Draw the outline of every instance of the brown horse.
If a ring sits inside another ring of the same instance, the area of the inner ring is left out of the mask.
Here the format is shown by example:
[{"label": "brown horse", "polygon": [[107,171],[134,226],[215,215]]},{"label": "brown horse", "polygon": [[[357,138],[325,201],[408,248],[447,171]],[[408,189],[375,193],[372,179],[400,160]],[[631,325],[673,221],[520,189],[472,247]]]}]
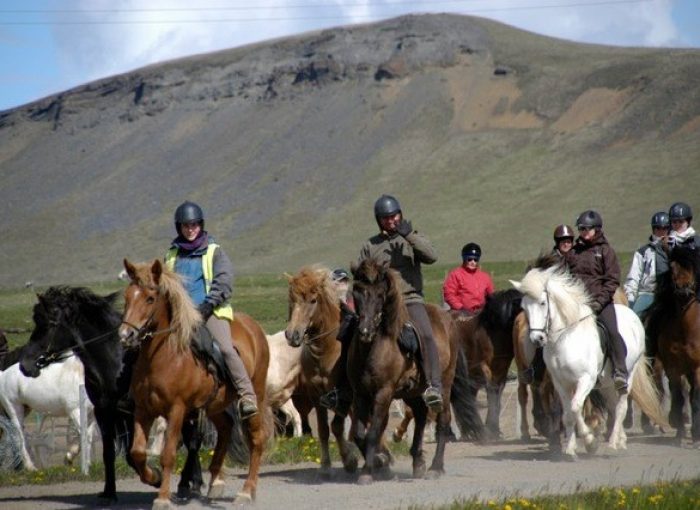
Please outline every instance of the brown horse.
[{"label": "brown horse", "polygon": [[[340,304],[330,279],[330,270],[320,266],[308,266],[303,268],[294,276],[288,276],[289,286],[289,320],[285,333],[289,344],[294,347],[302,346],[301,361],[301,380],[297,390],[304,398],[300,401],[311,405],[316,411],[319,439],[321,447],[321,461],[320,472],[325,479],[331,476],[331,462],[329,448],[329,439],[328,410],[319,404],[319,398],[335,387],[340,368],[337,363],[341,352],[341,344],[336,338],[338,333],[340,317]],[[344,437],[344,417],[336,414],[332,420],[331,427],[336,440],[345,470],[352,473],[357,469],[358,457]]]},{"label": "brown horse", "polygon": [[[426,387],[425,376],[419,368],[415,353],[405,352],[399,347],[399,336],[409,316],[401,292],[400,275],[372,259],[365,259],[354,269],[353,295],[359,322],[348,353],[348,376],[353,388],[353,427],[356,432],[355,440],[366,458],[359,481],[360,485],[373,482],[375,469],[388,467],[389,458],[384,455],[381,443],[388,420],[389,407],[393,398],[400,398],[412,409],[415,420],[414,436],[410,450],[413,458],[413,477],[423,477],[427,472],[422,448],[423,434],[427,416],[427,408],[421,396]],[[432,326],[442,370],[443,402],[450,402],[450,394],[460,347],[450,315],[433,305],[426,305]],[[446,404],[437,417],[437,446],[429,472],[430,476],[439,476],[444,470],[444,452],[451,419],[450,406]]]},{"label": "brown horse", "polygon": [[[131,281],[125,291],[125,307],[123,321],[119,331],[123,344],[140,344],[140,352],[133,370],[131,392],[135,402],[135,428],[131,456],[142,482],[161,488],[152,508],[170,508],[170,482],[183,420],[191,411],[204,411],[217,429],[217,441],[210,467],[211,478],[208,497],[214,498],[222,496],[225,482],[221,476],[221,469],[231,436],[234,417],[225,411],[238,395],[231,384],[223,382],[207,368],[207,362],[195,356],[191,348],[191,340],[195,331],[201,324],[201,317],[192,303],[177,274],[169,270],[157,259],[151,264],[132,264],[125,259],[124,264]],[[266,404],[266,377],[269,359],[268,343],[263,329],[247,315],[239,313],[231,324],[232,336],[253,384],[261,412],[244,422],[243,427],[250,454],[248,477],[236,499],[238,503],[250,502],[255,498],[259,468],[264,447],[271,431],[271,415]],[[146,464],[146,449],[149,429],[157,416],[164,416],[168,423],[164,448],[160,458],[162,473]]]},{"label": "brown horse", "polygon": [[673,249],[668,256],[671,270],[658,279],[653,303],[646,316],[650,337],[658,339],[658,356],[668,377],[671,396],[670,424],[676,429],[676,441],[680,444],[685,435],[685,426],[683,418],[684,397],[682,379],[685,378],[690,388],[691,426],[691,436],[694,446],[700,446],[700,302],[698,296],[700,285],[700,254],[698,250],[680,246]]}]

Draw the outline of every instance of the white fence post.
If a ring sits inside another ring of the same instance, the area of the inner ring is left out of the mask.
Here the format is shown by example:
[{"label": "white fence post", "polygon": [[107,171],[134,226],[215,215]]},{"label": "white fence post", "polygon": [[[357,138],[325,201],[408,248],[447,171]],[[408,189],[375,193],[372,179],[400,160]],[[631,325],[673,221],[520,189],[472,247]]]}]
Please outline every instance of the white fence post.
[{"label": "white fence post", "polygon": [[81,384],[79,388],[80,421],[80,452],[81,472],[85,475],[87,475],[89,471],[90,461],[90,437],[88,437],[88,398],[86,393],[85,386]]}]

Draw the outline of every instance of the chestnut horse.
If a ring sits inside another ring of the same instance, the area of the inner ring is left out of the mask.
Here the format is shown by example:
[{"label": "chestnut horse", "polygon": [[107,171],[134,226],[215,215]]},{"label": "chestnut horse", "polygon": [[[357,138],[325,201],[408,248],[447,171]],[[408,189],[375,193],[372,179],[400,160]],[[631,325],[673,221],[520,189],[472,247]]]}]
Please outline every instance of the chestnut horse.
[{"label": "chestnut horse", "polygon": [[[364,453],[365,461],[359,481],[360,485],[372,483],[376,468],[387,468],[390,458],[385,455],[381,442],[387,423],[390,404],[394,398],[402,399],[412,409],[415,421],[413,440],[410,451],[413,458],[413,478],[425,477],[426,469],[422,446],[428,410],[421,396],[426,387],[426,382],[415,353],[404,352],[399,346],[399,336],[408,319],[408,311],[403,300],[401,280],[397,272],[372,259],[364,259],[357,267],[353,267],[353,295],[359,322],[348,353],[348,376],[353,388],[353,427],[356,433],[355,441]],[[433,305],[426,305],[435,340],[442,372],[443,400],[446,404],[437,417],[437,447],[428,473],[432,478],[444,473],[444,452],[451,421],[450,396],[458,356],[461,350],[453,322],[448,313]]]},{"label": "chestnut horse", "polygon": [[670,424],[676,429],[676,441],[680,444],[685,435],[685,426],[683,418],[684,400],[682,378],[686,379],[690,387],[691,427],[691,438],[695,447],[700,446],[700,302],[698,296],[700,285],[700,253],[695,249],[680,246],[673,249],[669,255],[670,271],[662,275],[658,280],[653,303],[646,316],[650,337],[658,339],[658,356],[668,377],[671,396]]},{"label": "chestnut horse", "polygon": [[[287,275],[289,283],[289,320],[285,333],[288,343],[293,347],[301,347],[301,379],[297,392],[316,410],[321,456],[320,474],[326,479],[330,476],[331,464],[329,444],[328,410],[319,404],[319,398],[335,387],[339,369],[338,362],[342,345],[336,338],[338,333],[340,317],[340,304],[330,278],[330,270],[320,266],[305,266],[294,276]],[[345,470],[352,473],[356,470],[358,462],[357,456],[344,437],[344,417],[336,414],[331,422],[331,428],[336,439]]]},{"label": "chestnut horse", "polygon": [[[124,263],[130,282],[125,291],[125,306],[123,320],[119,333],[124,345],[140,344],[140,351],[133,370],[131,390],[135,403],[135,424],[131,458],[143,482],[161,488],[152,508],[170,508],[170,482],[183,420],[192,410],[204,411],[217,429],[217,440],[210,466],[211,477],[208,498],[221,497],[225,485],[221,471],[235,418],[225,411],[237,396],[235,389],[207,369],[207,362],[195,356],[191,348],[191,341],[197,327],[201,326],[201,317],[191,301],[177,274],[169,270],[158,260],[150,264],[132,264],[125,258]],[[248,476],[241,491],[237,494],[236,503],[250,502],[255,498],[259,469],[264,447],[271,431],[271,415],[266,404],[266,378],[269,360],[268,344],[264,331],[253,319],[239,312],[231,324],[231,333],[254,387],[260,412],[242,423],[250,455]],[[146,464],[146,450],[149,431],[153,422],[159,416],[165,417],[168,423],[165,444],[160,458],[162,473]]]}]

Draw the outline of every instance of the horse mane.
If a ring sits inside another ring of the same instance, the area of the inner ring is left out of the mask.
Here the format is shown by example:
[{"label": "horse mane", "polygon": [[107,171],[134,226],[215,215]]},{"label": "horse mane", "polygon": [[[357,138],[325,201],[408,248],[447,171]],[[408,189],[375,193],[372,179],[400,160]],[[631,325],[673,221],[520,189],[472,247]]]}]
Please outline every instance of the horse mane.
[{"label": "horse mane", "polygon": [[168,340],[173,345],[181,352],[189,349],[191,340],[197,327],[202,323],[202,318],[192,301],[183,284],[180,276],[163,265],[158,284],[153,280],[152,263],[134,264],[137,284],[141,286],[157,286],[160,293],[167,297],[169,305],[171,333]]},{"label": "horse mane", "polygon": [[84,287],[72,287],[60,285],[49,287],[44,293],[39,296],[40,302],[34,308],[35,313],[44,316],[48,313],[47,306],[59,309],[69,314],[69,321],[81,316],[89,316],[91,320],[99,325],[114,327],[121,322],[121,313],[114,308],[119,293],[115,292],[106,296],[101,296]]},{"label": "horse mane", "polygon": [[534,261],[529,264],[526,269],[526,273],[532,269],[548,269],[557,265],[561,264],[562,261],[560,256],[557,255],[551,251],[542,251]]},{"label": "horse mane", "polygon": [[[677,290],[673,280],[672,270],[668,270],[657,277],[656,286],[654,293],[654,299],[650,307],[646,310],[642,316],[643,321],[647,325],[649,337],[655,335],[653,329],[654,325],[657,325],[662,317],[673,317],[680,311],[676,297]],[[700,286],[700,252],[695,248],[683,246],[678,246],[671,250],[669,257],[669,265],[674,262],[681,266],[684,269],[693,271],[695,282],[695,288],[696,296]]]},{"label": "horse mane", "polygon": [[368,258],[362,260],[353,271],[354,278],[353,285],[359,285],[377,286],[386,283],[386,297],[381,327],[385,335],[391,338],[397,339],[403,326],[409,319],[408,311],[403,298],[401,278],[398,272],[390,268],[373,258]]},{"label": "horse mane", "polygon": [[340,308],[340,302],[338,299],[330,277],[331,273],[330,269],[319,264],[313,264],[301,268],[300,271],[289,280],[289,287],[290,303],[306,300],[305,297],[315,293],[317,297],[323,324],[320,325],[322,331],[328,331],[337,324],[330,324],[338,316]]},{"label": "horse mane", "polygon": [[526,274],[521,283],[520,291],[537,300],[546,289],[551,300],[555,302],[565,324],[571,324],[580,319],[580,305],[590,306],[591,299],[586,290],[582,281],[574,276],[570,272],[560,265],[556,265],[546,269],[533,268]]},{"label": "horse mane", "polygon": [[515,289],[508,289],[495,292],[487,297],[484,307],[479,313],[477,317],[480,325],[484,327],[488,332],[500,331],[504,329],[512,328],[515,317],[522,309],[521,307],[522,293]]}]

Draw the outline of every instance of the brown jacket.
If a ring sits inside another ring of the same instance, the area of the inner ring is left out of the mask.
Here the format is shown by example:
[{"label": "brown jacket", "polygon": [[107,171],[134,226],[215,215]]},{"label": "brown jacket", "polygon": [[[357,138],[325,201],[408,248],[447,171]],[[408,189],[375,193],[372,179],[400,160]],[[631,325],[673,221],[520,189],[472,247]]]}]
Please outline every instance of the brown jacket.
[{"label": "brown jacket", "polygon": [[616,253],[609,244],[603,233],[599,232],[591,243],[585,243],[578,237],[573,247],[566,255],[566,263],[572,274],[581,278],[592,300],[592,307],[597,314],[600,310],[613,301],[613,297],[620,284],[621,271]]},{"label": "brown jacket", "polygon": [[359,261],[369,258],[372,258],[382,263],[386,263],[392,268],[399,272],[402,278],[403,288],[403,293],[406,303],[424,302],[423,295],[423,283],[421,267],[422,263],[431,264],[437,261],[437,252],[426,237],[414,230],[404,238],[398,234],[388,235],[383,232],[367,240],[361,249]]}]

